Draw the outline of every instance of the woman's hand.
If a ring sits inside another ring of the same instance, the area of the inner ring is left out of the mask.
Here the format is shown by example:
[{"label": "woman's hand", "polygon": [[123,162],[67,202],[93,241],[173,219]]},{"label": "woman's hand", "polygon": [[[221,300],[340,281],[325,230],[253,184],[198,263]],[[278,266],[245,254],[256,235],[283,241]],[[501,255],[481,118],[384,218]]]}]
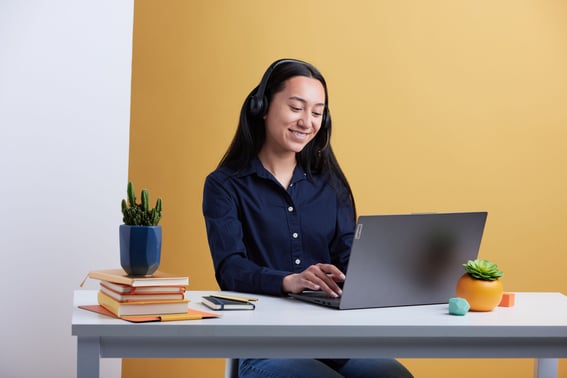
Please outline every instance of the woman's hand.
[{"label": "woman's hand", "polygon": [[324,264],[320,263],[318,264],[312,265],[300,273],[292,274],[284,277],[282,285],[283,291],[287,293],[299,293],[305,290],[322,290],[330,296],[335,297],[342,295],[342,291],[336,282],[343,282],[345,278],[344,274],[336,267],[331,264]]}]

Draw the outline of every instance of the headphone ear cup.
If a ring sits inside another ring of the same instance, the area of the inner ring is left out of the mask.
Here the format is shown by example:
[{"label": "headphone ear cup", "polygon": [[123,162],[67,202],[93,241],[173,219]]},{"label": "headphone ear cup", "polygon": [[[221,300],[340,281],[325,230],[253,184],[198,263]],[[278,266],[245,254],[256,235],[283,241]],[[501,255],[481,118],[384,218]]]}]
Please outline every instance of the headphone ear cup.
[{"label": "headphone ear cup", "polygon": [[267,100],[264,96],[260,98],[260,97],[255,95],[250,98],[249,110],[252,116],[260,116],[264,115],[265,110],[267,102]]}]

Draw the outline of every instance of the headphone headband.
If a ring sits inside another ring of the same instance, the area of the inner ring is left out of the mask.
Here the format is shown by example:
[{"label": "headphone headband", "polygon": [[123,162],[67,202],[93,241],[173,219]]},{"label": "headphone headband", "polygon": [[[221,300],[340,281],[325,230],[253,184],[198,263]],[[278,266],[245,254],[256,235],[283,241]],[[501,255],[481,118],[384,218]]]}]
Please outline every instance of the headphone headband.
[{"label": "headphone headband", "polygon": [[286,63],[298,63],[307,64],[304,62],[299,60],[293,59],[280,59],[271,64],[266,71],[263,76],[256,92],[250,97],[249,108],[250,113],[254,116],[262,116],[267,110],[268,101],[265,95],[266,88],[269,80],[273,71],[280,65]]}]

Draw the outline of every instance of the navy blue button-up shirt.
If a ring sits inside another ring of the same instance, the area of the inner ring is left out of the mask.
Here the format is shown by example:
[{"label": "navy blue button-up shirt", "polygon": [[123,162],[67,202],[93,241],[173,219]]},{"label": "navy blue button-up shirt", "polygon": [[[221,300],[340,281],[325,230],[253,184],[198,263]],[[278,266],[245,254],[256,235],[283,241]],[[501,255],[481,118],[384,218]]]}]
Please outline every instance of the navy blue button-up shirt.
[{"label": "navy blue button-up shirt", "polygon": [[255,158],[246,169],[237,172],[225,167],[217,169],[207,177],[204,186],[203,209],[209,243],[217,281],[222,290],[227,290],[277,295],[282,295],[282,280],[287,275],[301,272],[311,265],[318,263],[332,263],[345,273],[355,228],[354,211],[351,203],[340,199],[346,195],[341,196],[324,179],[316,175],[308,179],[301,167],[297,166],[287,191],[259,161]]}]

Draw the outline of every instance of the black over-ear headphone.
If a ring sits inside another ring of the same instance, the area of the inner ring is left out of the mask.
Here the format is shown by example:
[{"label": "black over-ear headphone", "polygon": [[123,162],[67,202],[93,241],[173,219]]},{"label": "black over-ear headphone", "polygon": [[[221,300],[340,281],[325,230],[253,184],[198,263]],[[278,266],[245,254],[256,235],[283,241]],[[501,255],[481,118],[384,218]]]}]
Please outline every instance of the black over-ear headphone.
[{"label": "black over-ear headphone", "polygon": [[[255,117],[262,116],[267,112],[268,104],[268,100],[265,94],[267,84],[273,71],[281,64],[294,62],[307,65],[307,63],[303,61],[294,59],[280,59],[271,64],[266,71],[263,76],[257,90],[249,99],[249,111],[251,115]],[[328,147],[330,140],[330,130],[327,124],[328,120],[328,110],[326,105],[322,117],[322,126],[326,131],[327,135],[325,145],[321,150],[325,149]]]},{"label": "black over-ear headphone", "polygon": [[267,110],[268,104],[268,100],[265,95],[266,87],[271,75],[275,68],[282,64],[292,62],[306,64],[305,62],[299,60],[291,59],[280,59],[271,64],[266,71],[263,76],[256,92],[250,97],[249,106],[249,111],[252,116],[261,116],[265,114]]}]

